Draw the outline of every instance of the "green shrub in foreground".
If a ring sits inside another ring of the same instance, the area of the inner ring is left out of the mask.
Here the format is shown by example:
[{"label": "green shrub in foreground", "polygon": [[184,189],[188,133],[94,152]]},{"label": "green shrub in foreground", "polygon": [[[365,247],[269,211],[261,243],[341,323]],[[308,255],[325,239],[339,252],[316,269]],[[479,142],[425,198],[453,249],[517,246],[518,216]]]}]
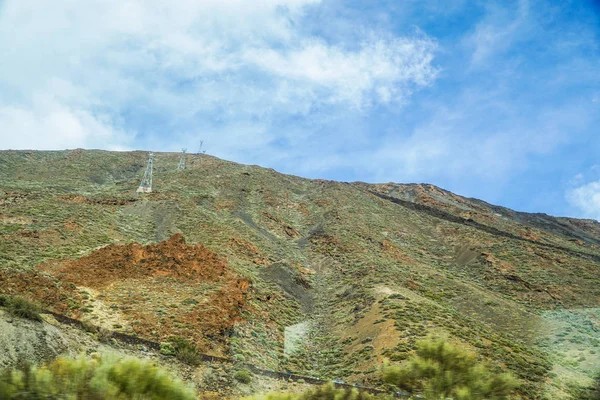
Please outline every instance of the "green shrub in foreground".
[{"label": "green shrub in foreground", "polygon": [[9,314],[15,317],[24,318],[36,321],[42,321],[40,314],[42,310],[40,305],[25,298],[18,296],[13,296],[4,294],[0,296],[0,306],[5,307]]},{"label": "green shrub in foreground", "polygon": [[421,389],[428,400],[438,400],[450,398],[457,400],[500,400],[507,399],[516,386],[514,378],[508,374],[493,375],[485,366],[480,363],[475,354],[442,340],[429,340],[418,341],[416,353],[403,367],[385,367],[384,372],[384,378],[386,382],[411,391]]},{"label": "green shrub in foreground", "polygon": [[163,399],[184,400],[191,400],[196,398],[194,391],[188,388],[181,382],[173,379],[164,371],[150,362],[132,358],[98,357],[93,359],[81,357],[75,359],[67,358],[60,358],[40,367],[26,367],[19,370],[5,370],[0,373],[0,399],[16,399],[20,400],[37,399],[82,399],[105,400],[111,399],[120,400],[159,400]]}]

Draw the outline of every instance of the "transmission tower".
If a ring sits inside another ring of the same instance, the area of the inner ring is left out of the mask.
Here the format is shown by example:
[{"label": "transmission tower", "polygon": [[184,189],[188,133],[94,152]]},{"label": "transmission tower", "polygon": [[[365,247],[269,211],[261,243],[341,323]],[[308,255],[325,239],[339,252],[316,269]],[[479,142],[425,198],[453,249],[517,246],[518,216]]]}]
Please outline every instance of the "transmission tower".
[{"label": "transmission tower", "polygon": [[200,141],[197,153],[196,154],[198,157],[201,153],[204,154],[206,153],[206,150],[202,150],[203,142],[204,141]]},{"label": "transmission tower", "polygon": [[181,154],[179,163],[177,169],[180,170],[184,170],[185,168],[185,153],[187,149],[185,148],[182,149],[182,154]]},{"label": "transmission tower", "polygon": [[139,187],[136,192],[141,193],[152,193],[152,177],[153,161],[154,153],[149,153],[149,158],[148,162],[147,167],[142,180]]}]

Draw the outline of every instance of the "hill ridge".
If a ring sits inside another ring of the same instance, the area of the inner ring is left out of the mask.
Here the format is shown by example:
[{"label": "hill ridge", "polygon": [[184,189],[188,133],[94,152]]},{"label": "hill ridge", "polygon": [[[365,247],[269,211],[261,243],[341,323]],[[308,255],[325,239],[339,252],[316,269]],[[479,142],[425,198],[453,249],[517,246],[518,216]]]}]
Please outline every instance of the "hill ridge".
[{"label": "hill ridge", "polygon": [[[51,268],[39,276],[42,265],[74,266],[109,246],[153,246],[177,234],[191,246],[201,246],[226,262],[233,276],[250,281],[246,306],[233,326],[201,337],[188,335],[198,346],[213,343],[215,354],[241,359],[263,368],[375,386],[381,384],[377,372],[383,362],[400,362],[412,353],[416,340],[428,334],[443,335],[466,345],[498,369],[513,371],[521,383],[519,393],[522,398],[567,398],[591,382],[594,365],[599,365],[600,293],[600,231],[597,222],[520,213],[459,196],[431,185],[349,183],[296,177],[260,167],[233,163],[208,155],[188,156],[186,170],[177,171],[180,153],[155,153],[154,193],[135,195],[147,161],[145,152],[114,152],[80,150],[52,152],[0,151],[0,274],[38,272],[39,279],[58,279]],[[129,307],[145,307],[157,325],[185,334],[205,321],[184,319],[181,314],[205,306],[215,288],[210,282],[191,291],[182,277],[173,275],[164,283],[181,288],[182,296],[170,294],[165,285],[164,296],[142,295],[144,285],[128,276],[115,275],[107,278],[112,292],[108,306],[103,295],[75,280],[71,298],[47,298],[48,306],[59,299],[66,309],[80,314],[82,320],[110,324],[112,329],[126,334],[152,332],[134,319],[115,320],[129,315]],[[111,270],[99,257],[93,267],[109,275]],[[11,290],[27,295],[27,287],[16,285]]]}]

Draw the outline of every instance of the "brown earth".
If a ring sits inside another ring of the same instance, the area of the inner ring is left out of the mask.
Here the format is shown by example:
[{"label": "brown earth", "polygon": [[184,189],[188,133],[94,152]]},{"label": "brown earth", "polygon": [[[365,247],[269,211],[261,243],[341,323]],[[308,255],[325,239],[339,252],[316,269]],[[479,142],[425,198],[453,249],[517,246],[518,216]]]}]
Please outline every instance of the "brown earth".
[{"label": "brown earth", "polygon": [[[146,246],[135,243],[124,245],[109,245],[77,260],[55,261],[43,264],[33,271],[21,273],[10,273],[0,270],[0,281],[5,282],[2,293],[23,294],[42,303],[53,310],[94,323],[100,323],[98,310],[111,309],[125,320],[123,325],[113,326],[114,330],[121,330],[154,340],[164,340],[174,336],[183,337],[193,342],[203,350],[212,349],[218,353],[225,349],[226,334],[240,319],[241,312],[247,308],[246,296],[250,288],[249,280],[237,276],[230,270],[226,261],[201,244],[187,245],[182,234],[176,234],[166,241]],[[82,308],[81,294],[88,296],[91,288],[95,297]]]},{"label": "brown earth", "polygon": [[240,239],[231,237],[226,244],[239,255],[243,258],[247,259],[258,265],[262,265],[267,266],[269,263],[268,259],[263,255],[255,245],[250,242]]},{"label": "brown earth", "polygon": [[396,261],[408,264],[415,264],[418,262],[411,257],[407,255],[396,245],[392,242],[388,240],[384,239],[381,243],[381,248],[384,253],[388,254]]},{"label": "brown earth", "polygon": [[62,283],[55,278],[43,272],[37,270],[24,272],[18,271],[14,271],[0,270],[0,281],[1,285],[0,290],[0,294],[19,295],[42,304],[42,305],[62,314],[70,314],[70,309],[74,306],[80,305],[80,297],[74,288],[76,286]]},{"label": "brown earth", "polygon": [[170,277],[177,280],[191,283],[206,282],[216,282],[226,274],[227,266],[226,262],[218,257],[213,251],[200,244],[187,245],[182,234],[176,234],[166,241],[157,244],[144,246],[136,243],[125,245],[112,244],[100,249],[85,257],[71,261],[61,262],[59,267],[51,272],[63,281],[69,281],[78,285],[100,289],[109,285],[116,281],[121,281],[125,279],[133,279],[163,277]]}]

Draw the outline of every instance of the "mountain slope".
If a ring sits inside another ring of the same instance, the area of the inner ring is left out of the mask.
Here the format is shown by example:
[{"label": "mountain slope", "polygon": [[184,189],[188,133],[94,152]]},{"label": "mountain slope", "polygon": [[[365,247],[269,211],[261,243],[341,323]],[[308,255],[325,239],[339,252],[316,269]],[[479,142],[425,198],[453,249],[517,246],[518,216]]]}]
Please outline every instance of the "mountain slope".
[{"label": "mountain slope", "polygon": [[[377,385],[381,362],[407,358],[418,338],[432,333],[465,343],[498,368],[512,370],[521,381],[520,395],[531,398],[567,398],[573,388],[589,384],[595,367],[600,364],[600,225],[593,221],[520,213],[473,199],[466,199],[430,185],[344,183],[305,179],[254,166],[236,164],[205,155],[188,155],[187,170],[177,171],[178,153],[156,153],[153,193],[137,195],[135,191],[145,168],[146,153],[77,150],[56,152],[0,151],[0,273],[7,283],[1,292],[28,293],[58,312],[158,341],[176,334],[192,340],[200,347],[216,354],[233,355],[267,368]],[[115,264],[103,251],[109,244],[120,260],[131,260],[135,253],[163,249],[151,256],[166,261],[174,257],[168,244],[150,247],[180,233],[173,245],[191,253],[188,264],[175,262],[179,276],[148,260],[146,275],[150,281],[115,271],[103,286],[76,278],[88,265],[91,272],[106,278]],[[206,259],[207,250],[226,273],[224,280],[199,279],[192,287],[180,273],[198,275],[192,260]],[[230,325],[210,325],[213,329],[204,329],[227,299],[234,298]],[[214,294],[234,281],[221,298]],[[159,324],[154,330],[144,320]]]}]

